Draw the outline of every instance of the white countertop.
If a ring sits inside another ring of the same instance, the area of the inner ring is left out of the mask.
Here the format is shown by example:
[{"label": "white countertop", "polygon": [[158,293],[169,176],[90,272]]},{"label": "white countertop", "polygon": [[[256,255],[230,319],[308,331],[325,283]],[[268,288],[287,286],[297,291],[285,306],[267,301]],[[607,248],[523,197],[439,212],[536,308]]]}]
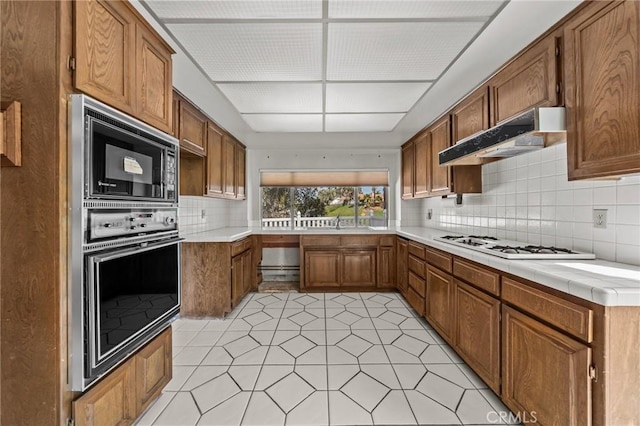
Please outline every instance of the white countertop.
[{"label": "white countertop", "polygon": [[508,273],[542,284],[546,286],[604,306],[640,306],[640,266],[631,265],[601,260],[509,260],[433,240],[434,237],[446,235],[446,231],[432,228],[414,227],[382,228],[372,229],[364,228],[335,230],[331,229],[313,230],[271,231],[258,228],[237,227],[233,228],[224,228],[185,236],[185,242],[232,242],[253,234],[395,234]]}]

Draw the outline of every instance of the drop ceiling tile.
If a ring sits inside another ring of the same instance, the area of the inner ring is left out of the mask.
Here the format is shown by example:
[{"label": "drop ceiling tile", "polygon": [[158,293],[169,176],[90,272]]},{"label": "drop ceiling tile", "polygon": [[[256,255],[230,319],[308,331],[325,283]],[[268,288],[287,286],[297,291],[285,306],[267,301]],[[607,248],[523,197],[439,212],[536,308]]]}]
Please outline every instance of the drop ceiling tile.
[{"label": "drop ceiling tile", "polygon": [[320,80],[322,73],[322,24],[296,23],[253,23],[251,24],[168,24],[168,28],[213,81],[285,81]]},{"label": "drop ceiling tile", "polygon": [[331,113],[348,112],[408,112],[417,101],[432,84],[431,83],[328,83],[326,89],[326,111]]},{"label": "drop ceiling tile", "polygon": [[329,0],[329,18],[414,18],[487,17],[493,15],[503,2],[499,1],[436,1],[414,0],[379,0],[373,1],[351,0]]},{"label": "drop ceiling tile", "polygon": [[479,31],[483,24],[479,22],[422,22],[406,23],[330,23],[328,31],[327,80],[432,80],[437,78]]},{"label": "drop ceiling tile", "polygon": [[325,131],[330,132],[374,132],[391,131],[405,114],[401,113],[395,113],[393,114],[327,114],[325,120]]},{"label": "drop ceiling tile", "polygon": [[322,0],[235,0],[231,1],[227,0],[189,1],[182,0],[178,1],[152,0],[145,1],[161,19],[267,19],[322,18]]},{"label": "drop ceiling tile", "polygon": [[223,84],[217,85],[220,89],[240,113],[322,113],[322,83],[239,83],[237,84]]},{"label": "drop ceiling tile", "polygon": [[322,114],[243,114],[242,117],[253,130],[257,132],[322,132]]}]

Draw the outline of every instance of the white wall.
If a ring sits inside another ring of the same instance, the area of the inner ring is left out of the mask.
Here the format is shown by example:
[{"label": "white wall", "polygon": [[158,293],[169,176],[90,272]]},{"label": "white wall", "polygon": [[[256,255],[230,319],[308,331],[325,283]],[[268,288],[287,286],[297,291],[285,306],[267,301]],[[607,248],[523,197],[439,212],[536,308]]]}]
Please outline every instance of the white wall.
[{"label": "white wall", "polygon": [[339,150],[335,149],[323,150],[300,150],[250,149],[247,153],[247,190],[248,218],[250,226],[260,226],[260,203],[258,191],[260,170],[275,170],[279,169],[288,170],[311,169],[331,170],[376,169],[388,169],[390,182],[389,195],[391,202],[389,206],[389,215],[392,225],[398,216],[400,181],[399,177],[400,161],[400,153],[399,149],[361,150]]},{"label": "white wall", "polygon": [[[528,154],[502,160],[482,166],[483,194],[464,194],[462,206],[456,206],[453,198],[439,198],[402,201],[402,226],[425,226],[450,230],[455,233],[490,235],[534,244],[553,245],[581,251],[592,252],[602,259],[640,265],[640,176],[631,176],[616,180],[594,181],[567,181],[566,143]],[[593,228],[593,209],[606,209],[608,214],[608,224],[606,229]],[[433,210],[432,220],[426,218],[428,208]]]}]

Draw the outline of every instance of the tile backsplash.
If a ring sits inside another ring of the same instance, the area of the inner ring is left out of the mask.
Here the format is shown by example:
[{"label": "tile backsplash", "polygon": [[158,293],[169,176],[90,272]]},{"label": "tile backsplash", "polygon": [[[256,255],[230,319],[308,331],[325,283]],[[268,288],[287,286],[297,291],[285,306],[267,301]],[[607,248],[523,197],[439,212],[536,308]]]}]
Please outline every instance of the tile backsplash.
[{"label": "tile backsplash", "polygon": [[181,196],[179,200],[179,219],[178,219],[180,234],[185,235],[227,227],[242,226],[247,226],[247,206],[246,201],[240,201],[192,196]]},{"label": "tile backsplash", "polygon": [[[625,263],[640,265],[640,176],[631,176],[616,180],[586,181],[568,181],[566,144],[561,144],[538,151],[482,165],[483,194],[464,194],[462,205],[455,205],[455,198],[434,198],[402,201],[402,225],[434,227],[457,233],[488,235],[535,244],[552,245],[588,252],[594,252],[598,258]],[[607,224],[605,229],[593,227],[593,209],[603,209],[607,211]],[[430,208],[432,212],[432,219],[426,219]]]}]

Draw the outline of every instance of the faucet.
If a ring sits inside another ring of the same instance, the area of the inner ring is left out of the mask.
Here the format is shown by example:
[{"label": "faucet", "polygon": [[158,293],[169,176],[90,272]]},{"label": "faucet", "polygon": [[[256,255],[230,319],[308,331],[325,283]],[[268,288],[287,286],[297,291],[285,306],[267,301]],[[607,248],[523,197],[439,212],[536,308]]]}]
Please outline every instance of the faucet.
[{"label": "faucet", "polygon": [[339,230],[340,230],[340,216],[338,215],[336,219],[336,228],[334,229]]}]

